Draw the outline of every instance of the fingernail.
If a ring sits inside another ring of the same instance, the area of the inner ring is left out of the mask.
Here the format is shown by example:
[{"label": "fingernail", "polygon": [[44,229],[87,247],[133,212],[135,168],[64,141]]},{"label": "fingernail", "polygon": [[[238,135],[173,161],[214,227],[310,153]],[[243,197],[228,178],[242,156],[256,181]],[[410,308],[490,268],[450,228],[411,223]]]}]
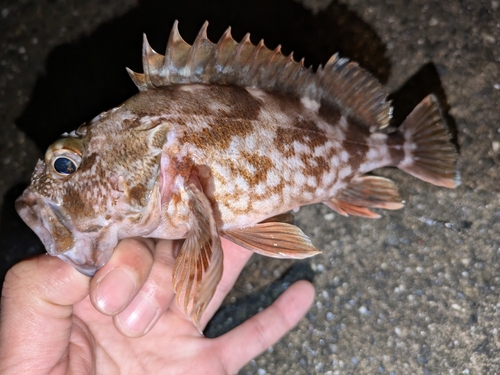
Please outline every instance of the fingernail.
[{"label": "fingernail", "polygon": [[112,314],[117,313],[123,309],[133,296],[136,291],[137,287],[136,279],[131,272],[123,268],[115,268],[98,281],[97,286],[97,294],[96,301],[100,309],[107,314]]},{"label": "fingernail", "polygon": [[115,318],[122,331],[130,336],[140,336],[148,332],[156,320],[161,311],[158,305],[147,297],[142,293],[139,293],[127,307],[127,308],[118,315]]}]

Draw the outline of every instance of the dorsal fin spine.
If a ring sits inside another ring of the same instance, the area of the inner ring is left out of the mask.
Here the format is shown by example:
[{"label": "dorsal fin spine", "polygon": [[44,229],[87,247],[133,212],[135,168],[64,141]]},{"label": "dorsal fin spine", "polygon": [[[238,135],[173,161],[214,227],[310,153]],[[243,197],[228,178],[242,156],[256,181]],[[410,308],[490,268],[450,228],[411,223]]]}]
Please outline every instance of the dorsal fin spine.
[{"label": "dorsal fin spine", "polygon": [[357,64],[334,54],[323,67],[319,67],[315,73],[309,68],[304,68],[304,58],[297,63],[293,58],[293,53],[288,56],[283,56],[280,45],[272,51],[266,47],[262,39],[257,45],[253,45],[247,33],[238,44],[232,37],[229,27],[216,45],[207,38],[208,21],[204,23],[192,46],[185,42],[179,33],[177,20],[175,21],[167,45],[165,57],[155,52],[144,37],[143,54],[143,74],[127,71],[140,91],[178,84],[227,84],[258,88],[267,91],[275,91],[300,97],[306,97],[337,109],[345,116],[350,116],[373,131],[380,129],[388,125],[392,112],[390,102],[386,100],[387,95],[379,83],[366,71],[361,68]]},{"label": "dorsal fin spine", "polygon": [[183,74],[186,77],[193,75],[197,76],[203,74],[203,66],[210,54],[213,49],[214,44],[209,41],[207,37],[207,31],[208,23],[206,20],[189,50],[186,61],[186,68]]}]

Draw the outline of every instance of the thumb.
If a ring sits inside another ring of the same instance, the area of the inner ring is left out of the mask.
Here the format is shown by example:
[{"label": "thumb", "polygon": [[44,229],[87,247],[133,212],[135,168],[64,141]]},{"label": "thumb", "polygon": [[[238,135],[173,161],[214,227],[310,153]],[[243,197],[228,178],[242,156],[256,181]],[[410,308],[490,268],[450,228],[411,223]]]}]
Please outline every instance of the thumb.
[{"label": "thumb", "polygon": [[42,374],[65,362],[64,357],[68,355],[68,349],[73,323],[73,305],[86,297],[89,289],[89,279],[58,258],[46,255],[42,255],[20,262],[10,269],[5,278],[2,293],[0,316],[0,373],[21,373],[26,374],[33,373]]}]

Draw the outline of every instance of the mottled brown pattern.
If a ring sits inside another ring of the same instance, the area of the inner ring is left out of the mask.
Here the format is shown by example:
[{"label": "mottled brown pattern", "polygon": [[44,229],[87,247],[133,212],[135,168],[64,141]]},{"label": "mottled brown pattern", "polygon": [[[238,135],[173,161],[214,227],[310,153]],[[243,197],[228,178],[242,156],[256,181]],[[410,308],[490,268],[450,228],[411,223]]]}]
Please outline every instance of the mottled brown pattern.
[{"label": "mottled brown pattern", "polygon": [[349,164],[353,172],[349,178],[349,180],[353,176],[358,173],[359,167],[364,160],[369,149],[368,140],[370,134],[367,128],[358,124],[353,120],[349,118],[348,121],[348,126],[345,135],[346,137],[342,144],[342,148],[349,153]]},{"label": "mottled brown pattern", "polygon": [[249,184],[252,187],[258,184],[258,183],[266,181],[267,175],[269,171],[274,165],[274,164],[270,158],[266,156],[248,152],[243,150],[240,155],[250,164],[255,167],[255,173],[251,174],[246,169],[240,168],[241,172],[243,172],[246,180]]},{"label": "mottled brown pattern", "polygon": [[95,214],[92,207],[93,205],[89,202],[86,203],[85,195],[87,191],[82,191],[81,187],[77,186],[70,186],[65,189],[65,193],[63,197],[63,205],[68,211],[81,217],[83,217]]},{"label": "mottled brown pattern", "polygon": [[254,131],[254,125],[251,121],[240,119],[221,119],[216,122],[209,122],[209,128],[204,128],[198,132],[185,132],[180,141],[182,143],[189,143],[200,149],[208,149],[227,150],[231,142],[233,136],[243,138],[250,134]]},{"label": "mottled brown pattern", "polygon": [[77,173],[80,175],[89,172],[93,166],[94,166],[96,172],[99,173],[99,177],[104,177],[103,173],[102,168],[99,168],[100,164],[98,162],[97,164],[98,156],[96,153],[93,153],[89,155],[84,157],[81,164],[78,169]]},{"label": "mottled brown pattern", "polygon": [[151,143],[154,148],[161,149],[166,140],[166,136],[169,130],[169,126],[162,126],[157,128],[153,135],[151,139]]},{"label": "mottled brown pattern", "polygon": [[[330,164],[326,158],[322,156],[312,156],[308,154],[301,154],[301,161],[304,163],[305,167],[303,170],[304,175],[317,177],[319,182],[321,177],[324,173],[328,173],[330,170]],[[334,155],[332,154],[330,158]]]},{"label": "mottled brown pattern", "polygon": [[319,128],[316,122],[312,120],[307,120],[299,118],[292,124],[297,128],[308,132],[312,132],[319,133],[323,135],[326,133],[323,130]]},{"label": "mottled brown pattern", "polygon": [[[66,209],[74,215],[77,215],[83,217],[88,216],[92,216],[98,213],[93,209],[97,200],[105,198],[100,187],[95,194],[93,190],[93,186],[99,187],[106,184],[105,172],[103,170],[101,164],[97,162],[99,158],[95,153],[93,153],[84,158],[77,172],[79,176],[85,175],[84,179],[79,177],[80,183],[75,183],[75,180],[68,180],[64,182],[65,193],[63,196],[63,204]],[[92,201],[88,201],[87,192],[92,191]],[[93,167],[93,175],[91,176],[91,170]]]},{"label": "mottled brown pattern", "polygon": [[286,95],[275,94],[275,101],[277,104],[277,111],[285,113],[294,117],[298,115],[303,113],[303,109],[304,109],[299,97],[294,96]]},{"label": "mottled brown pattern", "polygon": [[316,147],[324,145],[329,140],[325,133],[314,125],[316,131],[312,131],[307,127],[311,128],[313,126],[312,121],[299,120],[295,122],[294,128],[277,127],[274,143],[275,142],[277,149],[282,153],[284,157],[290,157],[294,155],[293,142],[299,142],[305,144],[312,150]]},{"label": "mottled brown pattern", "polygon": [[339,110],[332,107],[326,103],[327,102],[322,101],[319,109],[318,112],[319,117],[326,122],[332,125],[337,125],[340,120],[341,114]]},{"label": "mottled brown pattern", "polygon": [[145,205],[147,204],[146,200],[149,190],[147,187],[142,184],[138,184],[138,185],[132,187],[128,192],[128,196],[132,203],[136,205]]},{"label": "mottled brown pattern", "polygon": [[[139,118],[149,116],[180,113],[187,116],[194,116],[213,117],[234,119],[257,120],[262,105],[261,101],[255,98],[243,88],[234,86],[209,85],[205,86],[201,85],[190,91],[184,91],[181,84],[176,86],[164,87],[154,90],[142,91],[135,96],[128,100],[125,104],[129,110],[136,114]],[[231,108],[227,111],[219,109],[215,111],[210,108],[209,104],[214,102],[218,103]],[[130,121],[127,126],[134,124]]]},{"label": "mottled brown pattern", "polygon": [[[126,101],[123,106],[133,113],[137,115],[137,118],[143,118],[147,116],[159,115],[171,112],[176,104],[174,100],[187,100],[181,96],[186,93],[179,91],[177,87],[166,87],[156,90],[141,91]],[[131,125],[133,123],[125,123]],[[124,128],[128,128],[125,125]]]},{"label": "mottled brown pattern", "polygon": [[233,214],[239,215],[244,214],[251,212],[252,208],[252,200],[249,200],[246,206],[238,208],[231,204],[234,202],[238,202],[241,198],[243,196],[248,192],[236,186],[233,193],[225,192],[221,192],[221,194],[217,196],[217,203],[221,203],[226,205],[230,207]]},{"label": "mottled brown pattern", "polygon": [[53,222],[53,230],[52,235],[56,244],[56,249],[58,253],[62,253],[71,248],[74,244],[74,240],[72,235],[70,231],[61,223],[55,220]]},{"label": "mottled brown pattern", "polygon": [[235,86],[231,86],[209,85],[205,91],[208,95],[207,102],[214,101],[231,108],[230,111],[219,110],[217,114],[213,114],[222,117],[226,117],[229,119],[236,119],[257,120],[259,116],[262,105],[262,102],[254,97],[244,88]]},{"label": "mottled brown pattern", "polygon": [[279,183],[276,186],[272,187],[269,188],[269,193],[266,193],[261,196],[258,197],[261,198],[267,198],[269,195],[274,194],[279,194],[279,200],[277,203],[278,205],[282,203],[283,201],[283,196],[280,194],[282,193],[286,183],[290,183],[289,182],[284,180],[285,179],[281,179]]}]

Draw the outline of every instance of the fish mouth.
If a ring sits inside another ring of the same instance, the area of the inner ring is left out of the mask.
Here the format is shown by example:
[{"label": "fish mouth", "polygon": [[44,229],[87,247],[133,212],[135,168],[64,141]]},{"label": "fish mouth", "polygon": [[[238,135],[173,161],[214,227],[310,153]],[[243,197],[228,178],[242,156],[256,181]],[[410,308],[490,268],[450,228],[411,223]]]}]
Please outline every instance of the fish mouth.
[{"label": "fish mouth", "polygon": [[64,209],[46,198],[34,192],[29,187],[23,193],[15,202],[15,207],[19,215],[23,220],[37,235],[44,245],[48,254],[53,256],[57,256],[70,264],[80,272],[88,276],[93,276],[98,269],[106,262],[108,257],[103,255],[95,246],[95,242],[92,237],[81,232],[76,229],[69,214],[66,213]]}]

